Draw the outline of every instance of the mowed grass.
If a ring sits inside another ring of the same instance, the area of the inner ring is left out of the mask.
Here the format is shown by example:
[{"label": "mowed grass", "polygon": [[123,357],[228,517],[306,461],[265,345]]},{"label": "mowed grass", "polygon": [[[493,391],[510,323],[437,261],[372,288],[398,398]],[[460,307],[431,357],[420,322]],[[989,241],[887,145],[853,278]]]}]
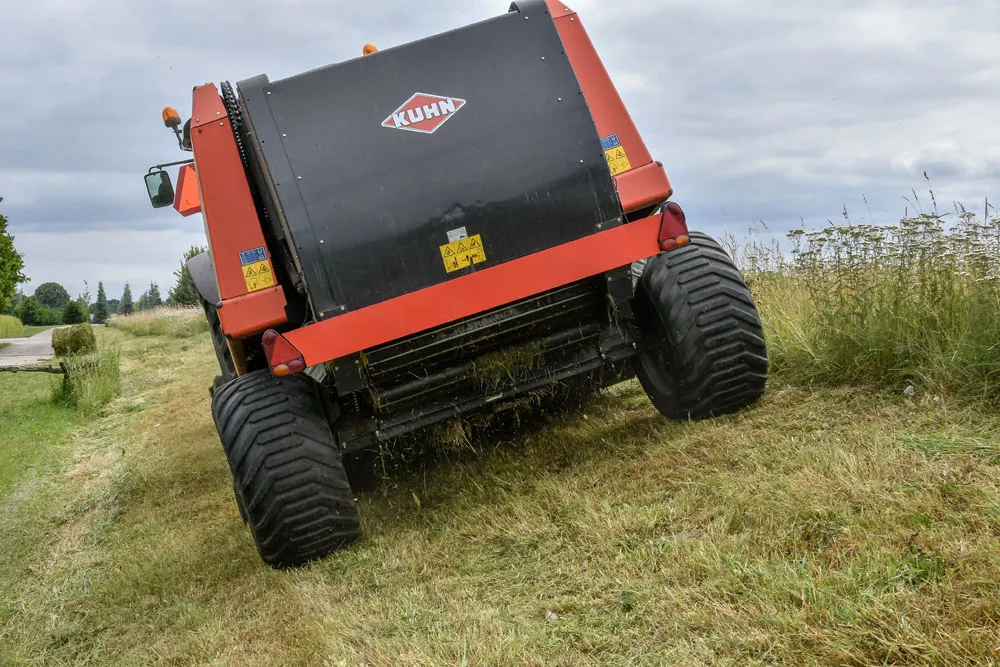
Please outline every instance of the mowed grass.
[{"label": "mowed grass", "polygon": [[20,336],[13,336],[23,338],[30,337],[53,328],[52,325],[26,325],[22,327],[22,331]]},{"label": "mowed grass", "polygon": [[[498,664],[502,665],[711,664],[745,665],[994,664],[1000,640],[1000,501],[997,485],[1000,415],[979,405],[847,388],[807,390],[777,380],[760,406],[743,414],[694,425],[661,420],[635,383],[620,386],[578,416],[555,421],[517,437],[476,443],[479,452],[391,469],[376,489],[359,495],[365,541],[303,570],[278,572],[260,563],[233,499],[228,470],[212,424],[207,387],[217,370],[208,337],[135,339],[111,332],[121,345],[124,392],[85,427],[43,401],[36,418],[4,423],[4,442],[25,442],[25,432],[43,440],[45,466],[27,475],[23,466],[0,500],[0,664],[201,665],[305,665]],[[69,422],[46,438],[42,426],[54,413]],[[27,401],[17,384],[5,383],[3,401]]]}]

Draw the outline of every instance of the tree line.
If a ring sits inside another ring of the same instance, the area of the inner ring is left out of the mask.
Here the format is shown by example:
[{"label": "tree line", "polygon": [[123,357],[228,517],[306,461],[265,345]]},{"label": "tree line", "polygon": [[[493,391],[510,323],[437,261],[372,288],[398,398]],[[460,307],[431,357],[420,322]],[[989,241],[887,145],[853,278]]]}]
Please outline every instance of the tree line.
[{"label": "tree line", "polygon": [[166,305],[179,306],[200,306],[200,297],[185,262],[199,253],[205,252],[205,248],[193,246],[184,255],[178,270],[174,271],[175,283],[168,293],[166,300],[161,297],[160,288],[156,282],[150,282],[149,287],[134,301],[130,283],[126,282],[120,298],[108,298],[102,281],[98,281],[96,297],[92,300],[89,283],[84,281],[84,292],[74,299],[63,286],[55,282],[47,282],[38,286],[30,296],[18,288],[29,280],[24,271],[23,256],[14,248],[14,237],[9,234],[7,218],[0,213],[0,314],[14,315],[27,325],[47,325],[74,324],[88,321],[99,324],[106,322],[112,315],[125,315]]}]

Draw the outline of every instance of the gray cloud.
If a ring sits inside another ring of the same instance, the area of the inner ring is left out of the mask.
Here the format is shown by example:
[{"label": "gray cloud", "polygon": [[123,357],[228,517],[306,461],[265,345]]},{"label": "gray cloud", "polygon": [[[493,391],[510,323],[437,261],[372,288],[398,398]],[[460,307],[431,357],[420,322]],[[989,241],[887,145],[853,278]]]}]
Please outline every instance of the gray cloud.
[{"label": "gray cloud", "polygon": [[[959,8],[923,0],[848,0],[838,3],[792,3],[776,0],[674,0],[669,2],[580,0],[575,4],[653,153],[665,163],[693,226],[717,233],[727,226],[738,234],[760,218],[778,233],[804,220],[813,225],[838,216],[844,204],[859,213],[882,222],[899,217],[911,188],[924,189],[923,170],[930,172],[939,201],[979,202],[995,188],[1000,170],[1000,128],[993,120],[1000,96],[1000,45],[994,37],[1000,9],[992,0],[965,0]],[[366,41],[388,47],[503,13],[505,1],[438,0],[431,8],[395,1],[359,3],[324,0],[176,2],[169,6],[113,0],[96,3],[38,0],[5,8],[5,37],[0,43],[0,196],[35,283],[56,278],[78,292],[84,280],[106,280],[115,293],[123,281],[168,283],[182,250],[203,238],[200,219],[149,209],[140,178],[150,164],[182,158],[158,118],[163,106],[189,107],[191,86],[208,81],[237,80],[265,72],[275,79],[355,56]]]}]

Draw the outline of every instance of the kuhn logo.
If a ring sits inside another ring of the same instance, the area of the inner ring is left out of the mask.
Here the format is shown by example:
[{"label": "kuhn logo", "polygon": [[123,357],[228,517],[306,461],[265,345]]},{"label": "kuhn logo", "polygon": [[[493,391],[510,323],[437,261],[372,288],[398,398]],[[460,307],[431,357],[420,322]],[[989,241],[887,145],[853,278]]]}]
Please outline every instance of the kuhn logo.
[{"label": "kuhn logo", "polygon": [[430,134],[436,131],[462,108],[466,105],[466,100],[456,98],[417,93],[382,122],[383,127]]}]

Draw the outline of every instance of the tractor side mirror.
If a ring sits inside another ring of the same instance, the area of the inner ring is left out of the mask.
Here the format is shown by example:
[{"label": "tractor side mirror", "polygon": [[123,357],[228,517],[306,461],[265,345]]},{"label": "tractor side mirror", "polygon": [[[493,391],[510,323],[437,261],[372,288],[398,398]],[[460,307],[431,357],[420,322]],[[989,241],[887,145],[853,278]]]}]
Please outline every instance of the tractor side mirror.
[{"label": "tractor side mirror", "polygon": [[166,171],[160,170],[151,172],[145,176],[145,181],[149,197],[153,208],[163,208],[173,205],[174,201],[174,189],[169,175]]}]

